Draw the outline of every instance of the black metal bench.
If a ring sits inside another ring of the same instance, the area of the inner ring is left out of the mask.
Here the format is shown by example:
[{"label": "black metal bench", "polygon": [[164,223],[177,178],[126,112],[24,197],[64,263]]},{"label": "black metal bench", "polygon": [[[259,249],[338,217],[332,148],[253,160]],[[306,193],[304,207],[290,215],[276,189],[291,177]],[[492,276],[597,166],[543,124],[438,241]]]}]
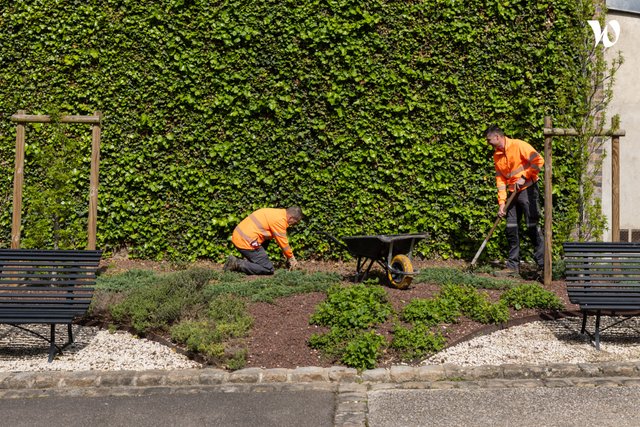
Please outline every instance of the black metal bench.
[{"label": "black metal bench", "polygon": [[[596,348],[600,349],[600,332],[640,314],[640,244],[621,242],[571,242],[563,244],[566,270],[566,283],[568,295],[571,302],[580,306],[583,317],[581,334],[586,332],[587,315],[596,315],[594,339]],[[601,315],[610,316],[620,316],[625,317],[601,330],[600,325]]]},{"label": "black metal bench", "polygon": [[[85,314],[91,302],[98,267],[102,252],[98,250],[39,250],[17,249],[0,249],[0,323],[7,324],[37,336],[50,343],[49,362],[65,347],[73,343],[72,324],[73,320]],[[55,338],[57,324],[68,325],[68,341],[61,347],[56,345]],[[50,338],[23,326],[30,324],[50,324]]]}]

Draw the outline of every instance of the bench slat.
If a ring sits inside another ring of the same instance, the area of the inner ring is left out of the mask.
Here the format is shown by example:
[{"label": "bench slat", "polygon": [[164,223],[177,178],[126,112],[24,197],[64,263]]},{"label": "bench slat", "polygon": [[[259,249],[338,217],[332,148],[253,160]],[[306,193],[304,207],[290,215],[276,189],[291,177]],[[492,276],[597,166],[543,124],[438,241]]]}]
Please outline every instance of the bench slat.
[{"label": "bench slat", "polygon": [[4,287],[14,286],[17,287],[25,286],[30,286],[40,290],[45,289],[52,286],[58,286],[62,288],[69,287],[80,284],[92,285],[95,284],[95,280],[88,280],[83,282],[77,281],[53,280],[45,280],[47,279],[39,280],[32,279],[26,281],[9,283],[9,282],[0,281],[0,284]]},{"label": "bench slat", "polygon": [[0,318],[7,317],[7,316],[16,318],[20,317],[39,318],[43,319],[50,318],[68,318],[73,319],[79,314],[84,313],[80,310],[60,310],[56,311],[48,310],[40,311],[31,309],[33,310],[19,310],[3,312],[0,316]]},{"label": "bench slat", "polygon": [[91,299],[88,295],[87,297],[80,299],[75,299],[66,301],[62,300],[54,300],[50,301],[34,300],[8,301],[0,301],[0,308],[16,308],[23,307],[25,308],[38,306],[44,309],[52,307],[58,306],[62,308],[72,308],[73,306],[86,305],[90,304]]},{"label": "bench slat", "polygon": [[51,267],[47,268],[35,267],[25,267],[21,266],[19,267],[3,267],[0,271],[0,277],[11,277],[27,275],[27,277],[45,274],[53,276],[59,275],[62,276],[70,276],[77,275],[78,277],[95,276],[95,267],[92,266],[87,268],[63,267]]}]

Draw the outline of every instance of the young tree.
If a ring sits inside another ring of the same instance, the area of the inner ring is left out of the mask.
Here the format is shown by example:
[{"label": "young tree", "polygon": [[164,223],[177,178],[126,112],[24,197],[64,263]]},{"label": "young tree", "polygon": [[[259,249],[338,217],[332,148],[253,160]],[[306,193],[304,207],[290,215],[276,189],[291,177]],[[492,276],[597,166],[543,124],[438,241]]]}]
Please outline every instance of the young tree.
[{"label": "young tree", "polygon": [[86,225],[87,211],[87,198],[82,189],[88,188],[88,172],[83,164],[83,147],[90,144],[81,144],[81,137],[73,136],[71,127],[59,123],[59,114],[51,114],[52,120],[51,124],[36,126],[36,134],[26,149],[25,183],[24,192],[24,236],[22,241],[24,247],[39,248],[69,249],[83,246],[87,239]]},{"label": "young tree", "polygon": [[[567,210],[564,221],[559,226],[558,235],[582,241],[601,238],[606,226],[607,220],[602,211],[601,196],[598,186],[602,176],[602,166],[605,156],[604,145],[608,138],[596,136],[611,124],[606,121],[606,111],[612,99],[616,73],[625,60],[619,51],[608,61],[603,44],[594,44],[592,30],[585,21],[584,30],[585,36],[582,41],[582,53],[578,59],[581,64],[581,75],[576,76],[583,81],[584,92],[577,99],[565,101],[578,103],[578,114],[559,117],[561,123],[565,123],[578,130],[580,136],[565,138],[558,142],[563,145],[568,155],[566,160],[571,163],[559,170],[572,171],[573,178],[562,177],[567,205],[576,206],[576,210]],[[581,7],[592,7],[592,2],[588,1],[580,2]],[[599,11],[598,15],[602,25],[606,14]],[[614,123],[618,123],[618,118],[614,116]]]}]

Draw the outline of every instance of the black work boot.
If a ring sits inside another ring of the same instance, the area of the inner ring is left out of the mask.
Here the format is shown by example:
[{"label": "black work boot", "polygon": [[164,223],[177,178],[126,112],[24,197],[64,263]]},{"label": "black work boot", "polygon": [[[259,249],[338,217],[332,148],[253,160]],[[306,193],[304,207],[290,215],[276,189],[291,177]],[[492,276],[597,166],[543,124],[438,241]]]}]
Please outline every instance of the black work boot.
[{"label": "black work boot", "polygon": [[521,277],[518,269],[508,268],[508,267],[501,270],[495,271],[494,270],[493,275],[497,277],[512,278],[519,278]]},{"label": "black work boot", "polygon": [[229,255],[223,267],[223,271],[237,271],[239,262],[238,261],[238,260],[234,255]]}]

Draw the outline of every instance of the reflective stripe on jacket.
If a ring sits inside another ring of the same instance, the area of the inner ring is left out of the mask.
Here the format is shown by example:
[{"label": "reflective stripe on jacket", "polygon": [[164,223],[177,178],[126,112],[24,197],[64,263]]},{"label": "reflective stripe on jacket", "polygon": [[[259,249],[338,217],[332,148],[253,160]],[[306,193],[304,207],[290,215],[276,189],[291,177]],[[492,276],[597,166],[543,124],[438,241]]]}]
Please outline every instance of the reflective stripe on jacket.
[{"label": "reflective stripe on jacket", "polygon": [[286,258],[293,258],[293,253],[289,245],[286,231],[288,227],[286,209],[264,208],[255,211],[239,223],[233,232],[232,239],[233,244],[239,249],[254,250],[260,247],[264,241],[274,238],[283,252]]},{"label": "reflective stripe on jacket", "polygon": [[544,164],[544,159],[531,145],[524,141],[516,139],[505,138],[505,142],[504,151],[498,149],[494,153],[494,159],[496,174],[496,183],[498,194],[498,204],[506,203],[507,195],[507,188],[513,192],[515,184],[521,176],[528,180],[537,181],[539,172]]}]

